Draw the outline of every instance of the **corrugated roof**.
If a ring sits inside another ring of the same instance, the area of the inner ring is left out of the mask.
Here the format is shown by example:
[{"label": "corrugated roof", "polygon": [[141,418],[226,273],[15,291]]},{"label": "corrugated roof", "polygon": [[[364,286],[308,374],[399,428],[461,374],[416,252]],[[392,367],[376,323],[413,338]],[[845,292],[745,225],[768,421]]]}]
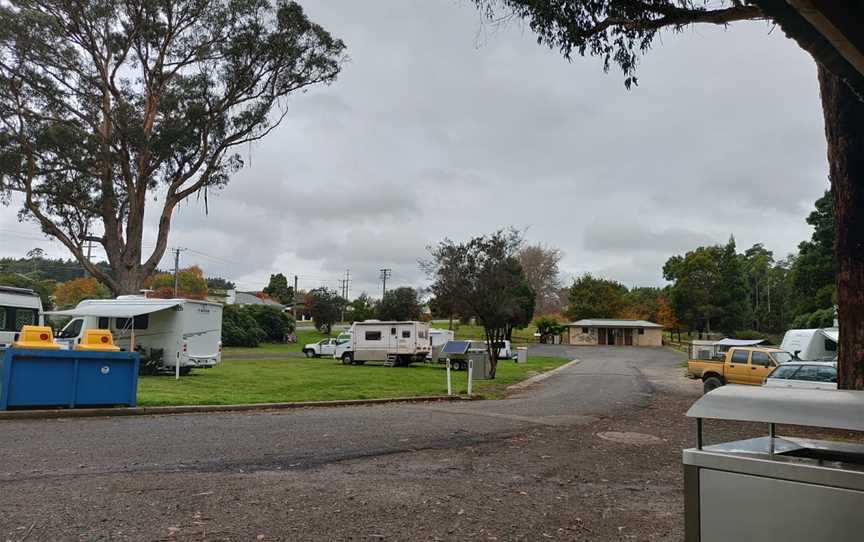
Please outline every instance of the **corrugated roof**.
[{"label": "corrugated roof", "polygon": [[578,321],[570,323],[569,326],[580,327],[617,327],[621,328],[625,327],[640,328],[662,328],[663,326],[649,321],[643,320],[606,319],[583,319]]}]

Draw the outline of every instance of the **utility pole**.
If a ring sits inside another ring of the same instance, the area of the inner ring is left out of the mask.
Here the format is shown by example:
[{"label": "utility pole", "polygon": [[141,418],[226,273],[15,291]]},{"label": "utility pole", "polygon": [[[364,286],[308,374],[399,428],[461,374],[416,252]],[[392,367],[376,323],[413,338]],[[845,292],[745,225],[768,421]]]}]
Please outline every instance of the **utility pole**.
[{"label": "utility pole", "polygon": [[294,291],[293,295],[292,314],[294,319],[296,323],[297,317],[297,309],[296,309],[298,297],[298,276],[294,274]]},{"label": "utility pole", "polygon": [[174,264],[174,298],[177,298],[178,293],[179,275],[179,259],[181,250],[185,250],[177,246],[177,248],[172,249],[174,253],[175,257]]},{"label": "utility pole", "polygon": [[[87,256],[88,264],[91,260],[91,251],[93,242],[100,242],[103,240],[99,237],[87,235],[80,238],[88,243]],[[84,278],[91,276],[86,266],[84,266]]]},{"label": "utility pole", "polygon": [[386,293],[386,280],[391,277],[392,271],[390,268],[381,268],[380,271],[380,279],[382,282],[382,302]]}]

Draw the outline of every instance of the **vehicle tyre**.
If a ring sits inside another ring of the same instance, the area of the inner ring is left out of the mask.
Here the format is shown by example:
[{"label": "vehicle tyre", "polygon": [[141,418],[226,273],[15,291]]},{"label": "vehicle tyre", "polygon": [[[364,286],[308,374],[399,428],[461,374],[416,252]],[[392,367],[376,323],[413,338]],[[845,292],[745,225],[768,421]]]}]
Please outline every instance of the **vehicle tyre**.
[{"label": "vehicle tyre", "polygon": [[179,370],[179,375],[182,376],[186,376],[190,374],[192,370],[192,367],[181,367]]},{"label": "vehicle tyre", "polygon": [[304,350],[304,353],[307,358],[311,358],[315,357],[315,354],[313,350],[306,349],[308,350]]},{"label": "vehicle tyre", "polygon": [[451,368],[454,370],[459,371],[463,370],[463,362],[460,360],[454,360],[456,361],[451,361]]},{"label": "vehicle tyre", "polygon": [[703,386],[703,392],[707,394],[711,391],[720,387],[723,386],[723,381],[717,377],[713,376],[705,379]]},{"label": "vehicle tyre", "polygon": [[347,352],[342,355],[341,359],[343,364],[348,365],[354,364],[354,362],[352,354]]}]

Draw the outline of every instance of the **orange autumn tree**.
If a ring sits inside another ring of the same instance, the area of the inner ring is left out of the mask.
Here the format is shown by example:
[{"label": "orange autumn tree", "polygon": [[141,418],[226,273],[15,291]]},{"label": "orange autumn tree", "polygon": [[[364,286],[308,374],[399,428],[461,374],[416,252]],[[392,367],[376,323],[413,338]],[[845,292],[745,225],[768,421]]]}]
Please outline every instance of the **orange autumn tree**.
[{"label": "orange autumn tree", "polygon": [[53,293],[54,303],[58,309],[64,309],[76,306],[80,301],[88,299],[106,299],[111,297],[110,290],[94,277],[75,279],[59,284],[55,289]]},{"label": "orange autumn tree", "polygon": [[[178,285],[176,297],[178,298],[202,300],[206,298],[208,291],[207,284],[201,268],[197,266],[192,266],[178,271]],[[147,287],[153,290],[149,297],[167,299],[175,297],[174,290],[174,275],[171,273],[159,273],[149,278],[145,283]]]}]

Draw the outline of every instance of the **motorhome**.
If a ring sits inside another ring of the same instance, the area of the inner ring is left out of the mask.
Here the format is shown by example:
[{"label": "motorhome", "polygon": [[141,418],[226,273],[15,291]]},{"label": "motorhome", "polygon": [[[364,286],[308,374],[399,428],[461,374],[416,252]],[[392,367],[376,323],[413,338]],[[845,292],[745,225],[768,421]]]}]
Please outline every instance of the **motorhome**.
[{"label": "motorhome", "polygon": [[824,328],[822,329],[794,329],[786,332],[781,343],[781,349],[796,355],[798,359],[809,361],[830,361],[836,358],[838,352],[839,328]]},{"label": "motorhome", "polygon": [[148,359],[159,360],[158,365],[164,371],[175,371],[181,375],[187,374],[194,368],[209,368],[221,362],[222,306],[217,303],[184,299],[150,299],[139,296],[121,296],[116,299],[81,301],[75,309],[49,312],[45,314],[72,318],[57,336],[57,342],[70,349],[78,344],[87,329],[109,329],[114,336],[116,344],[125,350],[137,350]]},{"label": "motorhome", "polygon": [[15,341],[18,333],[23,325],[43,325],[43,319],[41,298],[37,293],[30,289],[0,285],[0,348],[5,348]]},{"label": "motorhome", "polygon": [[339,359],[346,364],[362,364],[368,361],[380,361],[392,366],[409,364],[415,361],[423,361],[431,351],[430,337],[428,324],[414,321],[386,321],[369,320],[362,322],[355,322],[352,327],[351,340],[337,346],[334,358]]}]

